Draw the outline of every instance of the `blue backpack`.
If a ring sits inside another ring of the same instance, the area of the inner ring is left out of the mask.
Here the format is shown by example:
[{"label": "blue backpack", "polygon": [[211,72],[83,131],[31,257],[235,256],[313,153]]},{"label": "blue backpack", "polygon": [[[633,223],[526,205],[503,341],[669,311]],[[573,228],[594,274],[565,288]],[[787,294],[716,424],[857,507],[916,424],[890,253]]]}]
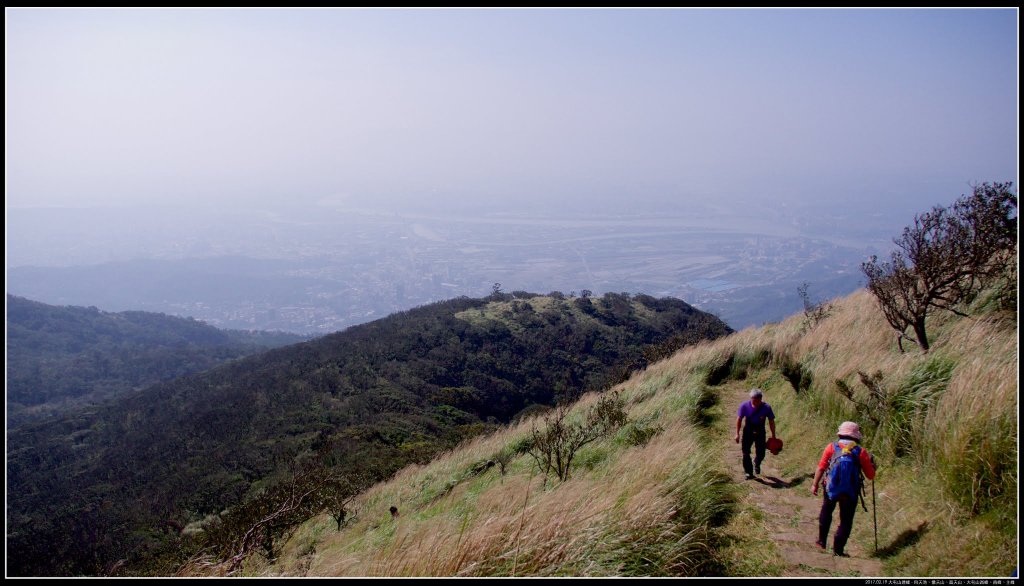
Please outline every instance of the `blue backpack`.
[{"label": "blue backpack", "polygon": [[850,447],[843,448],[838,441],[833,444],[834,451],[827,470],[826,494],[830,500],[836,500],[844,495],[856,500],[860,493],[861,485],[861,468],[859,459],[861,447],[857,445]]}]

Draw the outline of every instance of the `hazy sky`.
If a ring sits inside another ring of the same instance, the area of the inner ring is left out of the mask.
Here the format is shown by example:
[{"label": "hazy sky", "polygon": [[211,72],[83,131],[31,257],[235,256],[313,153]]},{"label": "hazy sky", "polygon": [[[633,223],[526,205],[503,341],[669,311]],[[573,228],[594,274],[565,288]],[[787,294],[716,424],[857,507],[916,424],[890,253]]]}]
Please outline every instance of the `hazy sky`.
[{"label": "hazy sky", "polygon": [[1018,141],[1017,10],[17,10],[5,9],[6,203],[12,207],[215,201],[242,203],[461,199],[513,206],[516,202],[752,198],[786,201],[920,201],[922,206],[950,202],[974,181],[1017,180]]}]

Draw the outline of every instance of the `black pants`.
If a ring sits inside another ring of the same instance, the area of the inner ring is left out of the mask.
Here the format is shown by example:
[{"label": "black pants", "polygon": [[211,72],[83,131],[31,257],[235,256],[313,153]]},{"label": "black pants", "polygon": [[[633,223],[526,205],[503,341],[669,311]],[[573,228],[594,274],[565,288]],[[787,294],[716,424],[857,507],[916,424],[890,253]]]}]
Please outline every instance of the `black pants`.
[{"label": "black pants", "polygon": [[823,546],[827,545],[828,535],[832,520],[833,513],[838,503],[840,512],[840,522],[834,536],[833,549],[836,554],[842,554],[852,529],[853,520],[857,505],[857,498],[842,495],[836,500],[829,499],[826,492],[823,496],[823,501],[819,516],[819,536],[818,543]]},{"label": "black pants", "polygon": [[[748,474],[753,474],[753,469],[755,464],[759,467],[765,456],[766,446],[766,435],[764,427],[759,428],[744,427],[741,446],[743,457],[743,465],[744,471]],[[751,460],[751,446],[755,447],[755,458],[753,462]]]}]

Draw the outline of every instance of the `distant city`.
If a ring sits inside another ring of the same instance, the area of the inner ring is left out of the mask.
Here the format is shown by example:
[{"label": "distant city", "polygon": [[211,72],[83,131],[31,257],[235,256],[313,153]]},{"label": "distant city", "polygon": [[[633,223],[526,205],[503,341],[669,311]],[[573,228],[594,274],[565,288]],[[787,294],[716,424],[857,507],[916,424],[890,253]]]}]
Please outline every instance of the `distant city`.
[{"label": "distant city", "polygon": [[624,292],[676,297],[721,317],[735,329],[781,320],[803,308],[796,288],[808,282],[811,298],[823,300],[851,292],[863,284],[859,265],[869,255],[887,251],[897,227],[875,223],[874,232],[840,215],[767,208],[736,211],[708,207],[669,214],[563,216],[495,214],[459,215],[323,207],[315,208],[221,212],[177,209],[9,209],[7,292],[50,304],[95,306],[106,311],[143,310],[197,318],[220,328],[276,330],[307,334],[329,333],[421,305],[458,296],[482,297],[499,285],[503,291],[582,293]]}]

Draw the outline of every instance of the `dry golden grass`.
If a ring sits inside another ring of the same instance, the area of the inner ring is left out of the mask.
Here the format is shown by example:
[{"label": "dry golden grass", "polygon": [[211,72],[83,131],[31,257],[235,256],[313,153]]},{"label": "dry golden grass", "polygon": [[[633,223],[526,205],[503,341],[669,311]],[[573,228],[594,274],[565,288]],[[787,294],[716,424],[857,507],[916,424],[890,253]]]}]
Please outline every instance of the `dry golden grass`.
[{"label": "dry golden grass", "polygon": [[[859,417],[853,405],[836,391],[836,379],[865,392],[857,372],[882,373],[886,388],[897,390],[933,363],[952,364],[950,379],[940,385],[936,403],[915,408],[910,424],[925,449],[900,457],[887,453],[868,424],[865,445],[880,456],[878,507],[880,546],[893,546],[885,558],[887,571],[894,575],[993,575],[1011,569],[1016,549],[1015,528],[1006,527],[1007,519],[1016,519],[1016,504],[1005,497],[1017,487],[1017,330],[1001,319],[965,319],[942,313],[928,320],[934,348],[926,355],[905,341],[906,353],[898,352],[895,336],[869,293],[862,291],[835,301],[832,316],[807,330],[802,316],[688,347],[618,385],[631,419],[662,429],[643,446],[630,446],[620,435],[589,447],[566,483],[540,477],[530,457],[519,455],[502,478],[496,467],[479,476],[467,477],[464,471],[528,434],[532,420],[473,441],[425,466],[410,467],[360,496],[354,506],[358,515],[343,532],[335,532],[329,518],[314,519],[297,533],[276,565],[252,567],[251,574],[272,575],[402,576],[687,575],[716,555],[707,522],[709,509],[728,504],[728,495],[717,486],[723,457],[688,416],[711,371],[732,357],[755,362],[758,355],[770,356],[771,365],[747,373],[749,385],[765,388],[776,411],[788,449],[808,461],[807,468],[792,473],[812,471],[823,444],[833,437],[838,422]],[[814,382],[798,394],[777,369],[785,359],[800,365]],[[854,538],[870,539],[870,517],[860,516]],[[987,494],[983,480],[1001,482],[1001,494]],[[577,412],[595,403],[597,394],[582,397]],[[727,411],[718,426],[729,427],[734,420]],[[397,505],[402,515],[393,521],[387,511]]]},{"label": "dry golden grass", "polygon": [[[317,549],[324,553],[307,570],[314,575],[409,576],[502,575],[615,575],[620,568],[601,564],[602,551],[619,546],[614,537],[671,525],[676,508],[672,494],[664,491],[665,482],[678,468],[682,454],[700,453],[693,432],[685,423],[678,423],[641,448],[632,448],[603,474],[579,475],[566,482],[545,488],[543,478],[528,473],[510,474],[500,481],[493,481],[476,497],[467,494],[470,489],[461,486],[450,493],[438,514],[422,519],[409,510],[394,521],[386,518],[386,502],[415,499],[410,489],[419,482],[426,469],[410,469],[365,496],[365,505],[377,509],[369,515],[377,520],[324,539]],[[432,466],[438,473],[474,460],[475,456],[464,458],[446,457]],[[478,455],[497,449],[501,438],[491,438],[467,449]],[[377,547],[366,548],[350,541],[353,535],[365,543],[377,541]]]},{"label": "dry golden grass", "polygon": [[[425,466],[407,467],[391,480],[371,488],[356,501],[357,520],[340,534],[320,530],[312,559],[299,564],[300,546],[288,548],[277,565],[256,573],[269,574],[300,571],[305,575],[399,576],[528,575],[618,575],[649,563],[653,572],[684,571],[700,564],[708,556],[701,520],[690,523],[680,517],[698,517],[698,511],[679,508],[700,507],[711,512],[715,502],[700,503],[702,490],[711,501],[719,498],[710,490],[716,478],[707,472],[718,463],[717,454],[700,445],[699,433],[673,405],[685,388],[673,377],[665,377],[668,364],[639,373],[617,388],[628,401],[644,393],[640,406],[661,412],[664,429],[643,446],[620,445],[610,439],[598,448],[615,454],[590,469],[579,469],[565,482],[542,478],[528,456],[520,456],[502,478],[495,468],[442,494],[443,485],[475,462],[485,459],[530,430],[530,420],[484,438],[479,438]],[[649,543],[657,560],[633,559],[639,541]],[[576,412],[595,404],[598,394],[588,394],[577,403]],[[321,518],[302,528],[307,535],[328,524]],[[401,516],[391,519],[387,509],[395,503]],[[652,395],[643,385],[656,385]]]}]

